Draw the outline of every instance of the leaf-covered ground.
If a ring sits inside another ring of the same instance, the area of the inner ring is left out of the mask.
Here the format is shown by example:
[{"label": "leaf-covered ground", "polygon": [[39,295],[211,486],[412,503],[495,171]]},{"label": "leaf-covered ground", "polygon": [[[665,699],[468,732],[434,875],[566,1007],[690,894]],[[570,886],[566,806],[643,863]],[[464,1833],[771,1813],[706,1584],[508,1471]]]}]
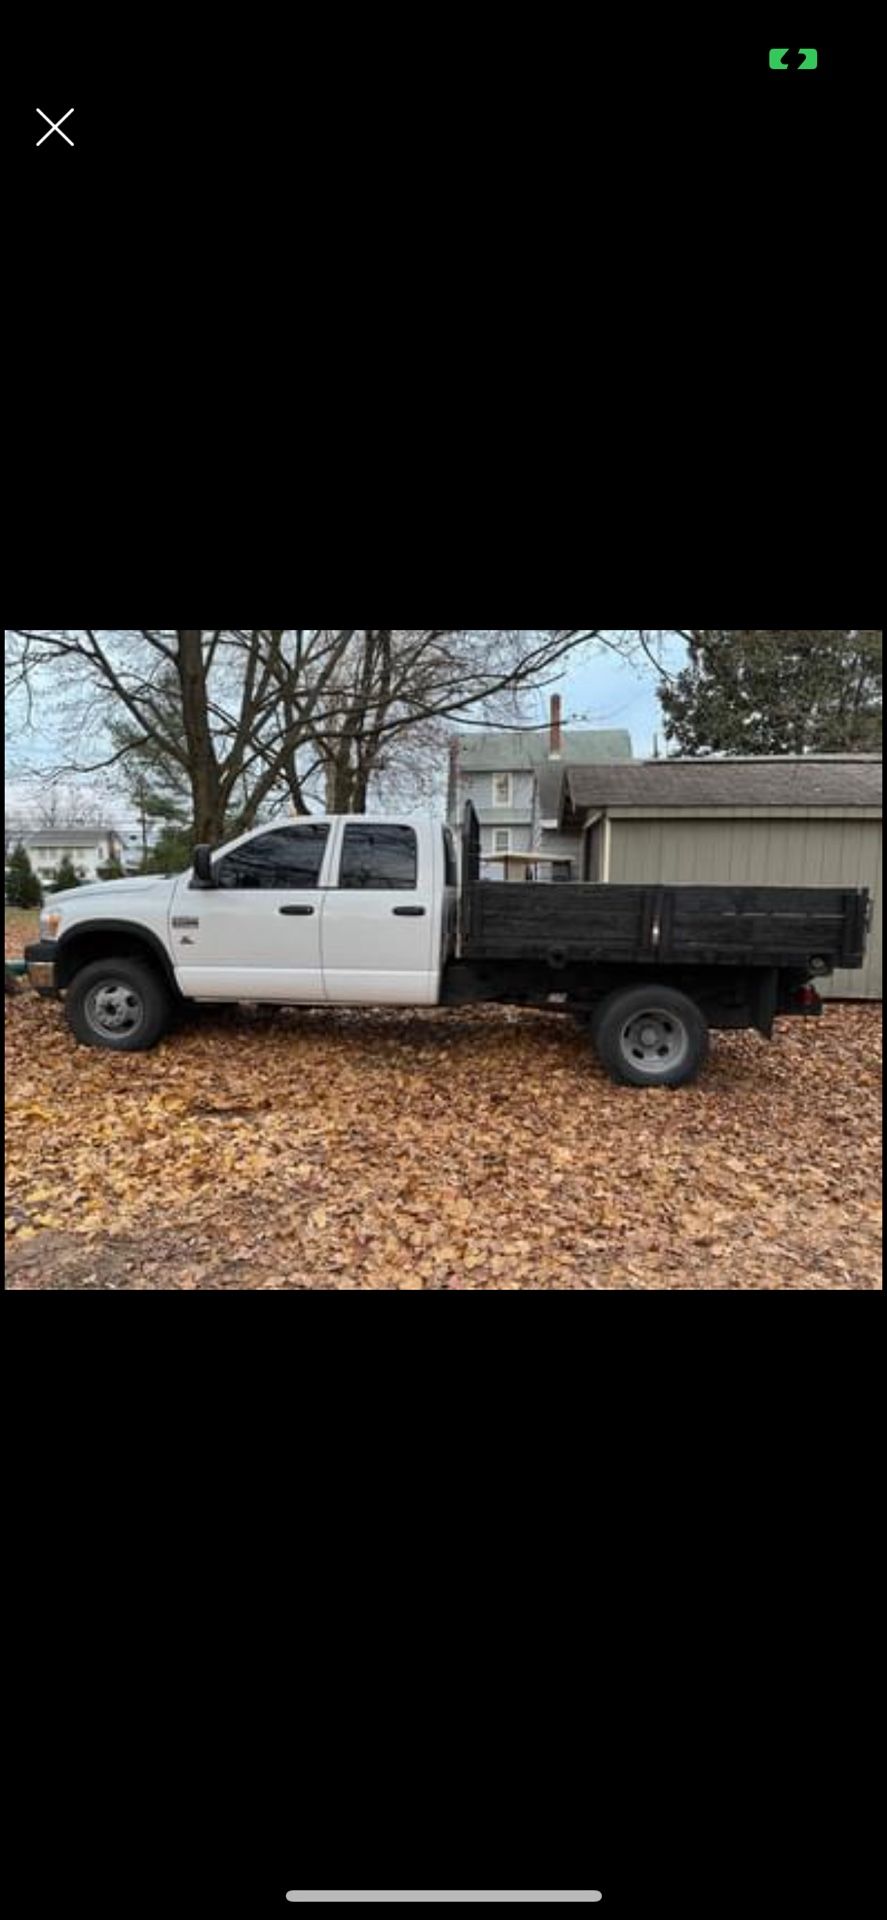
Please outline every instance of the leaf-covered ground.
[{"label": "leaf-covered ground", "polygon": [[568,1020],[485,1009],[455,1014],[308,1012],[207,1014],[147,1055],[115,1056],[76,1047],[59,1008],[24,990],[7,1002],[8,1282],[14,1288],[524,1289],[875,1288],[880,1284],[880,1009],[835,1006],[822,1022],[784,1022],[773,1048],[748,1034],[718,1036],[705,1080],[679,1093],[629,1091],[606,1080],[587,1040]]},{"label": "leaf-covered ground", "polygon": [[39,939],[39,909],[27,910],[5,907],[5,959],[20,958],[26,943]]}]

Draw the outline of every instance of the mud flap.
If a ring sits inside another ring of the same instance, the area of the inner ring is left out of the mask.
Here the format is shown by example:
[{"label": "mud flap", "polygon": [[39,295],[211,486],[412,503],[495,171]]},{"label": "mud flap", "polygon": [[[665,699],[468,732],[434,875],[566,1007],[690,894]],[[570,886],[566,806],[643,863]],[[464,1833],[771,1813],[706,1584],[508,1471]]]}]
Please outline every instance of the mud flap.
[{"label": "mud flap", "polygon": [[779,971],[775,968],[762,970],[755,975],[752,997],[753,1024],[768,1041],[772,1040],[775,1020],[779,1007]]}]

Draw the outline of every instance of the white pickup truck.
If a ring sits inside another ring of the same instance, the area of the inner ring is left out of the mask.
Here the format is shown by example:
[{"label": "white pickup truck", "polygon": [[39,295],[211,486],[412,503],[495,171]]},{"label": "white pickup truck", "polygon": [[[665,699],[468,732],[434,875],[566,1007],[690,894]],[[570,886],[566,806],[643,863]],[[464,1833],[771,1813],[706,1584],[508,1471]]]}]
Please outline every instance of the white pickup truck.
[{"label": "white pickup truck", "polygon": [[40,940],[26,949],[27,974],[39,994],[64,997],[67,1020],[80,1043],[129,1052],[152,1047],[168,1029],[181,1003],[263,1002],[307,1006],[453,1006],[486,1001],[548,1008],[587,1020],[604,1063],[614,1077],[633,1085],[680,1085],[696,1076],[706,1060],[710,1027],[756,1026],[769,1037],[777,1014],[813,1015],[822,1009],[814,978],[864,961],[868,895],[831,889],[672,888],[482,882],[478,820],[469,805],[462,835],[461,878],[455,836],[437,821],[394,816],[292,819],[251,832],[221,849],[197,847],[190,872],[99,883],[54,895],[41,914]]}]

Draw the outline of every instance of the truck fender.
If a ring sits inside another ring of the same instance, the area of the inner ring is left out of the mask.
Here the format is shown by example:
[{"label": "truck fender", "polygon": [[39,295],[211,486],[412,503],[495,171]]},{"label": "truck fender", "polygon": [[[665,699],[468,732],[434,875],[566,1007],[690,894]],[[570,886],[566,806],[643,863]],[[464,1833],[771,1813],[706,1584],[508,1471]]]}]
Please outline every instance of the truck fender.
[{"label": "truck fender", "polygon": [[76,950],[81,943],[86,949],[84,965],[89,958],[96,957],[96,937],[120,933],[136,946],[144,948],[159,967],[165,980],[176,997],[181,998],[171,958],[163,942],[154,931],[137,922],[112,919],[82,920],[62,933],[57,944],[57,985],[67,987],[76,970]]}]

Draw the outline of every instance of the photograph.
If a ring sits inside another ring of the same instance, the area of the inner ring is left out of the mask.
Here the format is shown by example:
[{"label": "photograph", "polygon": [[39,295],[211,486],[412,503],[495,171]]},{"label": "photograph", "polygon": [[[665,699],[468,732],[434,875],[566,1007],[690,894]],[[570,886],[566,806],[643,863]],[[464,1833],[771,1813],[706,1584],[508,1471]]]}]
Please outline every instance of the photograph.
[{"label": "photograph", "polygon": [[6,841],[7,1286],[24,1290],[876,1290],[881,1275],[881,633],[863,630],[38,630],[8,631]]}]

